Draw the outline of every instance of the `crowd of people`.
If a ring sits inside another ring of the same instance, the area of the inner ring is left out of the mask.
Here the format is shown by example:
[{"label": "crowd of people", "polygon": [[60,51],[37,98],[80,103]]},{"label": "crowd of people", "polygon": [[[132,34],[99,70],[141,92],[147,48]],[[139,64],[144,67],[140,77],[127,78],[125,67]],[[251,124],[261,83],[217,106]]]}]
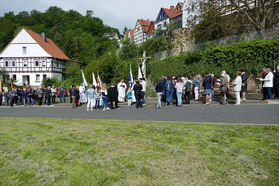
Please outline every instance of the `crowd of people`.
[{"label": "crowd of people", "polygon": [[[112,83],[109,89],[105,83],[99,86],[93,86],[85,87],[82,82],[79,86],[71,86],[68,91],[62,85],[58,88],[54,87],[40,88],[35,89],[29,88],[14,88],[9,91],[0,91],[0,105],[13,106],[13,105],[36,106],[55,104],[57,99],[59,98],[60,103],[66,103],[66,96],[69,96],[69,103],[72,104],[72,108],[74,109],[83,104],[87,104],[87,111],[102,109],[104,111],[112,109],[119,109],[118,102],[127,102],[130,107],[134,102],[137,108],[142,108],[146,103],[146,82],[144,77],[142,79],[134,81],[133,83],[129,82],[130,87],[125,83],[123,79],[116,86]],[[236,77],[232,82],[228,72],[224,71],[220,74],[220,79],[216,79],[214,74],[206,73],[203,79],[200,73],[191,78],[190,76],[178,76],[176,77],[166,76],[161,77],[156,84],[155,89],[157,96],[157,101],[156,108],[160,109],[163,101],[165,106],[174,104],[178,107],[181,107],[184,99],[185,104],[190,104],[190,100],[197,101],[202,99],[203,95],[205,96],[205,105],[209,105],[215,99],[214,94],[215,90],[220,88],[221,98],[221,104],[227,104],[228,96],[231,87],[235,97],[235,105],[240,105],[242,101],[246,101],[247,85],[248,76],[245,70],[236,72]],[[262,77],[256,79],[262,82],[263,96],[263,100],[271,101],[272,97],[272,88],[274,87],[276,93],[275,95],[275,99],[279,99],[279,66],[277,66],[277,71],[273,73],[270,68],[263,68]]]}]

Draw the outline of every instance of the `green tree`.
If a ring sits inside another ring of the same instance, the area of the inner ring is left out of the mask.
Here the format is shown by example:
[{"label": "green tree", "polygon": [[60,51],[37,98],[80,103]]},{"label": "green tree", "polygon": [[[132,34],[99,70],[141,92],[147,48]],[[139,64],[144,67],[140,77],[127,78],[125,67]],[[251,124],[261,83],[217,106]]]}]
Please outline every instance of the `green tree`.
[{"label": "green tree", "polygon": [[137,57],[138,55],[138,48],[134,41],[129,38],[127,38],[121,41],[122,45],[121,49],[120,50],[119,55],[120,59],[125,60],[131,59]]}]

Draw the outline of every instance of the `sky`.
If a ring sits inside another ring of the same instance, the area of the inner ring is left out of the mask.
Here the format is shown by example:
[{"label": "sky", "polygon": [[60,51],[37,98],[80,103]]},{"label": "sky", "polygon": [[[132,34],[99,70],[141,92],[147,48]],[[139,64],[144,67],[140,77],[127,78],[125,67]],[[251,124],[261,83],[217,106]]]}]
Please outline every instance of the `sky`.
[{"label": "sky", "polygon": [[123,29],[126,25],[129,28],[134,28],[136,23],[137,19],[142,18],[146,19],[155,20],[160,9],[162,7],[166,8],[172,6],[170,5],[176,6],[177,3],[183,1],[175,0],[0,0],[1,7],[0,8],[0,16],[2,16],[7,12],[13,11],[15,14],[21,11],[30,11],[35,9],[39,11],[43,11],[47,10],[51,6],[58,6],[64,10],[68,10],[72,9],[77,11],[84,15],[86,14],[86,10],[94,10],[94,16],[98,17],[102,19],[106,25],[118,28],[121,33]]}]

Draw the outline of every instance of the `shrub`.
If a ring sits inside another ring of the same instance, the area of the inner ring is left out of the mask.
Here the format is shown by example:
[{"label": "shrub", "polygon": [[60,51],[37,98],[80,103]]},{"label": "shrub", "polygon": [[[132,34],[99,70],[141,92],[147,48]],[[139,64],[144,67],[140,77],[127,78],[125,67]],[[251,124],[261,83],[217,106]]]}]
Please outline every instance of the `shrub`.
[{"label": "shrub", "polygon": [[197,51],[185,54],[178,56],[169,57],[159,61],[154,61],[150,62],[149,66],[150,70],[148,72],[150,73],[152,80],[154,80],[163,75],[184,75],[186,74],[192,76],[199,73],[204,74],[207,72],[214,73],[218,78],[222,70],[227,70],[234,79],[236,70],[246,69],[249,74],[255,76],[253,77],[259,76],[262,67],[273,67],[273,62],[272,58],[272,54],[279,51],[279,39],[275,40],[256,40],[248,42],[242,42],[226,46],[221,46],[213,47],[209,48],[204,51]]}]

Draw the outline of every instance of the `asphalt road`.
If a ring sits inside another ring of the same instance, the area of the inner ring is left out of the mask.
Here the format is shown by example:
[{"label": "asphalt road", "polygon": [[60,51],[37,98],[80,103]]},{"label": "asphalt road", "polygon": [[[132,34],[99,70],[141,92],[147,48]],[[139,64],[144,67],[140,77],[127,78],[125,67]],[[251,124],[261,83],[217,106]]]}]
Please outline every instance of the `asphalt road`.
[{"label": "asphalt road", "polygon": [[201,105],[189,105],[181,107],[168,106],[158,110],[150,106],[139,109],[132,107],[122,106],[119,110],[101,111],[103,110],[86,111],[85,105],[74,110],[69,106],[38,107],[16,107],[12,108],[6,107],[0,107],[0,117],[28,117],[51,118],[61,118],[84,119],[94,119],[117,120],[132,120],[155,121],[174,121],[189,122],[212,123],[221,123],[244,124],[279,124],[279,105],[257,104],[248,104],[239,106],[231,105],[211,105],[207,106]]}]

